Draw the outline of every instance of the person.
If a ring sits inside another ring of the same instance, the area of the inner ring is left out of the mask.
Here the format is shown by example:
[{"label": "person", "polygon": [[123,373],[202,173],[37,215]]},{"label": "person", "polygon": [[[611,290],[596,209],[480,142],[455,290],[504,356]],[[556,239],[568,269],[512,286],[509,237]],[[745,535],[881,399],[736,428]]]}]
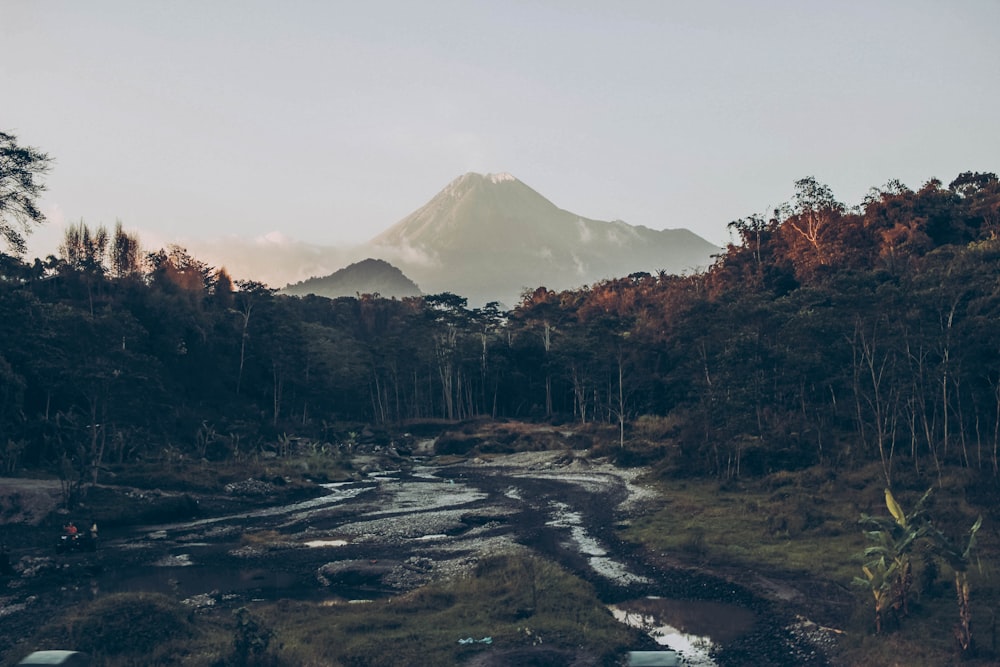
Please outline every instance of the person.
[{"label": "person", "polygon": [[89,530],[91,540],[96,543],[98,536],[98,528],[96,522],[97,521],[93,521]]},{"label": "person", "polygon": [[75,538],[78,532],[78,530],[74,523],[70,520],[64,528],[65,533],[70,536]]},{"label": "person", "polygon": [[13,568],[10,561],[10,552],[6,544],[3,544],[0,548],[0,575],[9,575],[13,573]]}]

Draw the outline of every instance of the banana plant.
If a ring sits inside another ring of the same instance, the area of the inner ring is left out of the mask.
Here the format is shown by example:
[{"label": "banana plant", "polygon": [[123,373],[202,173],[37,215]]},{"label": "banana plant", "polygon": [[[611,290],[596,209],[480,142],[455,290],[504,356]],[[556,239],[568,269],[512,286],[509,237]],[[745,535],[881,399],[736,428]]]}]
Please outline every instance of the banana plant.
[{"label": "banana plant", "polygon": [[931,493],[930,489],[924,494],[909,514],[905,513],[889,488],[885,488],[885,503],[892,518],[863,515],[859,521],[865,529],[865,535],[871,544],[863,551],[865,579],[855,578],[856,583],[867,585],[876,599],[876,630],[881,634],[886,612],[890,609],[904,616],[908,615],[909,595],[913,580],[910,554],[918,541],[929,533],[931,524],[927,517],[925,506]]},{"label": "banana plant", "polygon": [[854,583],[868,588],[873,596],[874,600],[874,606],[876,633],[881,634],[883,630],[886,613],[891,604],[896,564],[887,562],[884,558],[880,558],[862,566],[862,571],[866,578],[855,577]]},{"label": "banana plant", "polygon": [[960,650],[963,655],[971,654],[974,649],[970,600],[970,587],[968,579],[968,572],[976,542],[976,536],[982,525],[983,518],[980,514],[969,531],[967,540],[963,540],[964,546],[957,544],[936,528],[931,534],[936,553],[949,563],[953,570],[959,615],[959,622],[955,629],[955,636]]}]

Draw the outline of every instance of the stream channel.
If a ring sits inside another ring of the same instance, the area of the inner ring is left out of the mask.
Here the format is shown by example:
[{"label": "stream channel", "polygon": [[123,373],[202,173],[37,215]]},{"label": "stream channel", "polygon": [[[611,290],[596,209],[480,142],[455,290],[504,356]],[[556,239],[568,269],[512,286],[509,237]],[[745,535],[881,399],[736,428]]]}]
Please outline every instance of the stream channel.
[{"label": "stream channel", "polygon": [[101,552],[117,552],[116,567],[97,572],[79,594],[89,597],[120,591],[157,591],[180,597],[193,606],[223,604],[257,599],[366,600],[391,595],[470,569],[481,556],[525,548],[555,562],[591,583],[616,619],[645,631],[660,647],[678,652],[684,665],[702,667],[737,664],[749,645],[771,657],[765,664],[827,664],[771,613],[774,607],[721,579],[651,564],[634,546],[616,539],[614,527],[636,513],[652,492],[635,483],[633,472],[575,460],[567,464],[534,455],[500,457],[492,461],[379,473],[359,481],[326,485],[327,494],[307,501],[165,525],[147,526],[104,541]]}]

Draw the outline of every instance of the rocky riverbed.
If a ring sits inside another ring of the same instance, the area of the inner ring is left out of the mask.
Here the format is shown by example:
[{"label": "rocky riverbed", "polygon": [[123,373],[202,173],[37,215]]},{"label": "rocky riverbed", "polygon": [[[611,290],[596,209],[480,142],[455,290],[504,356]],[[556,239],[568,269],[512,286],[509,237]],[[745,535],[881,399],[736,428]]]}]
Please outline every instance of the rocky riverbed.
[{"label": "rocky riverbed", "polygon": [[41,532],[58,505],[59,485],[27,480],[0,480],[5,496],[17,495],[18,514],[9,511],[4,529],[12,566],[0,583],[0,665],[27,647],[19,639],[59,607],[117,591],[156,591],[173,595],[192,607],[237,606],[256,599],[297,599],[324,602],[368,599],[391,595],[467,571],[486,555],[519,551],[538,553],[591,582],[607,604],[626,621],[647,628],[658,643],[681,652],[688,665],[809,665],[828,665],[836,634],[810,619],[810,610],[799,591],[807,585],[773,573],[704,572],[681,565],[668,554],[653,553],[618,539],[615,528],[640,512],[656,492],[640,483],[640,469],[621,469],[589,458],[585,452],[561,450],[472,458],[442,466],[429,459],[396,471],[373,461],[369,473],[354,481],[320,485],[306,497],[289,498],[279,486],[259,479],[236,483],[217,494],[169,494],[114,487],[122,502],[190,504],[191,518],[126,526],[102,532],[98,551],[59,555],[53,550],[55,536]]}]

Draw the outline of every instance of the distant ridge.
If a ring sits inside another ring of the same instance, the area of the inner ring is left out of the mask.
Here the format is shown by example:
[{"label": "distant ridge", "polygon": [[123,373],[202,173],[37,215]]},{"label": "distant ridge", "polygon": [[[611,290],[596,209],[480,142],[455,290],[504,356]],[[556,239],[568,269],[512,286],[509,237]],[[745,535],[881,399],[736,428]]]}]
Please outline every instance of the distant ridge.
[{"label": "distant ridge", "polygon": [[415,283],[404,275],[402,271],[384,260],[368,258],[339,270],[329,276],[312,278],[286,287],[280,291],[285,294],[303,296],[312,294],[331,298],[350,297],[366,294],[377,294],[386,298],[401,298],[420,295],[421,291]]},{"label": "distant ridge", "polygon": [[510,307],[516,304],[523,290],[543,286],[553,289],[570,289],[642,271],[681,274],[705,269],[721,249],[686,229],[655,230],[617,220],[608,222],[591,219],[563,210],[509,173],[481,174],[469,172],[455,179],[423,206],[371,240],[372,255],[388,258],[421,285],[426,293],[451,292],[467,297],[472,305],[496,300]]}]

